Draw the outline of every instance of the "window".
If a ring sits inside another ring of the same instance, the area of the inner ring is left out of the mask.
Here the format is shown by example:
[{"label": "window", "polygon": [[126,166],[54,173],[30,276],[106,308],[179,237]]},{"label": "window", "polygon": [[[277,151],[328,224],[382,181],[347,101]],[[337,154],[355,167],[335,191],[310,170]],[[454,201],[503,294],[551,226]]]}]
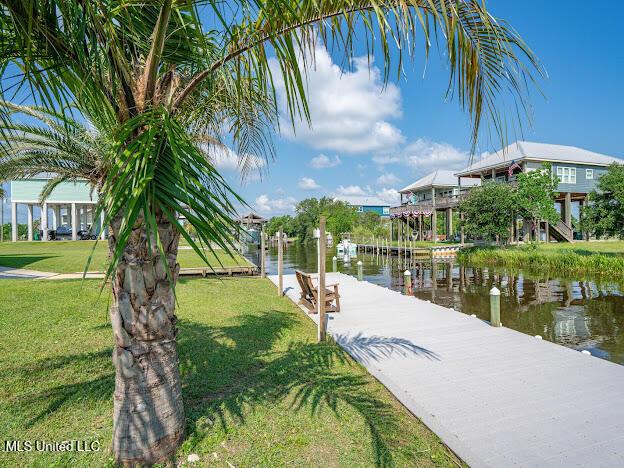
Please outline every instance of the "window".
[{"label": "window", "polygon": [[560,183],[569,184],[576,184],[576,168],[572,167],[557,167],[557,176]]},{"label": "window", "polygon": [[383,207],[383,214],[389,214],[390,208],[388,207]]},{"label": "window", "polygon": [[586,169],[586,179],[590,180],[593,179],[593,169]]}]

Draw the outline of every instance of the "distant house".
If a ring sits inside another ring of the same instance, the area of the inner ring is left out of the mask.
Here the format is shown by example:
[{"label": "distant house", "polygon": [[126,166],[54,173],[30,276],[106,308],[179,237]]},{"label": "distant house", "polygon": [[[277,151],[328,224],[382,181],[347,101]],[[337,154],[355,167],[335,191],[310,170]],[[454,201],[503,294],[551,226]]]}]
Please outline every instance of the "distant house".
[{"label": "distant house", "polygon": [[18,237],[17,222],[18,205],[26,205],[27,209],[28,240],[32,240],[36,237],[34,231],[34,207],[40,208],[40,226],[42,233],[41,241],[48,240],[48,235],[50,230],[56,231],[63,226],[70,234],[73,240],[77,240],[79,231],[91,228],[93,233],[104,239],[106,234],[103,225],[104,216],[102,212],[100,220],[94,219],[95,209],[98,199],[97,194],[85,180],[67,181],[57,185],[43,204],[40,200],[42,190],[46,184],[56,174],[42,173],[35,177],[11,181],[10,185],[12,209],[12,241],[16,242]]},{"label": "distant house", "polygon": [[414,229],[418,232],[415,237],[421,240],[433,238],[431,225],[437,226],[437,215],[439,211],[446,211],[446,239],[451,238],[453,234],[453,209],[457,207],[462,196],[472,187],[480,185],[480,180],[465,178],[460,182],[453,171],[438,169],[400,190],[401,204],[391,209],[392,217],[404,218],[410,230]]},{"label": "distant house", "polygon": [[333,199],[335,200],[345,202],[350,206],[355,207],[358,212],[373,212],[378,214],[383,217],[389,217],[390,213],[390,204],[382,199],[376,197],[358,196],[340,196]]},{"label": "distant house", "polygon": [[559,181],[557,189],[559,193],[554,202],[560,206],[562,221],[555,226],[548,226],[549,236],[557,240],[570,241],[574,238],[572,223],[572,207],[575,202],[580,210],[587,201],[587,195],[596,188],[598,179],[612,163],[624,164],[623,160],[576,147],[523,141],[518,141],[497,152],[485,157],[456,173],[457,177],[480,180],[485,183],[492,180],[513,183],[518,173],[539,169],[546,163],[551,164],[553,174]]}]

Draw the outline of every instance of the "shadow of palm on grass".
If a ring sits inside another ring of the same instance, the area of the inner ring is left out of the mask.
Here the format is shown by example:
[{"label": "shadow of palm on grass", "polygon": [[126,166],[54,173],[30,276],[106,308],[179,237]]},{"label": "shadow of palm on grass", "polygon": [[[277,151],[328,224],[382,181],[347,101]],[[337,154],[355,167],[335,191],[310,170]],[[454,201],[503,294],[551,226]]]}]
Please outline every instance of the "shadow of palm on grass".
[{"label": "shadow of palm on grass", "polygon": [[[36,361],[27,366],[8,368],[0,373],[0,381],[5,385],[33,383],[34,391],[21,394],[19,400],[12,402],[13,410],[19,412],[24,418],[26,428],[30,428],[60,409],[79,407],[82,401],[103,401],[111,398],[114,388],[114,374],[111,362],[112,349],[108,348],[101,351],[67,355]],[[42,389],[37,389],[42,379],[48,379],[60,384],[53,384]],[[86,379],[83,377],[95,375],[95,377]],[[37,382],[33,382],[32,378],[38,378]]]},{"label": "shadow of palm on grass", "polygon": [[[391,437],[400,432],[393,406],[378,398],[369,387],[370,380],[335,343],[292,342],[280,351],[273,350],[284,332],[298,323],[294,316],[283,312],[270,311],[263,313],[238,316],[236,325],[213,328],[194,322],[181,322],[180,355],[187,363],[183,365],[183,381],[189,422],[187,446],[191,448],[200,442],[212,428],[211,424],[219,424],[226,431],[231,420],[245,424],[246,415],[256,407],[288,400],[290,409],[296,412],[307,411],[313,416],[326,408],[332,412],[337,419],[341,419],[341,408],[350,407],[362,418],[370,433],[376,466],[392,465],[392,456],[388,444]],[[397,348],[401,353],[414,352],[422,353],[424,349],[376,336],[372,346],[386,354]],[[206,355],[200,360],[193,358],[198,348],[205,349]],[[200,420],[209,421],[208,427],[202,428]]]},{"label": "shadow of palm on grass", "polygon": [[47,255],[17,254],[11,254],[9,255],[0,255],[0,266],[4,267],[17,268],[24,268],[41,261],[59,257],[51,254]]},{"label": "shadow of palm on grass", "polygon": [[[346,407],[350,408],[361,417],[369,432],[376,466],[392,465],[390,440],[402,430],[398,425],[394,408],[370,389],[370,378],[334,343],[317,343],[301,340],[285,343],[284,337],[290,329],[302,324],[295,314],[272,310],[264,312],[238,316],[233,324],[214,326],[184,320],[180,321],[179,350],[184,398],[187,410],[188,428],[187,445],[193,446],[201,441],[218,423],[225,431],[233,421],[243,424],[255,407],[268,406],[280,401],[286,401],[286,407],[296,413],[305,411],[314,416],[328,409],[339,422]],[[0,376],[2,383],[19,382],[23,387],[34,374],[46,379],[37,383],[32,391],[24,392],[18,401],[11,402],[12,411],[22,415],[29,429],[59,411],[77,410],[88,402],[110,400],[114,390],[114,376],[110,347],[98,351],[39,360],[25,366],[6,369]],[[406,353],[406,343],[395,343],[376,337],[375,345],[387,353],[396,345]],[[207,418],[214,423],[206,428],[196,423]]]}]

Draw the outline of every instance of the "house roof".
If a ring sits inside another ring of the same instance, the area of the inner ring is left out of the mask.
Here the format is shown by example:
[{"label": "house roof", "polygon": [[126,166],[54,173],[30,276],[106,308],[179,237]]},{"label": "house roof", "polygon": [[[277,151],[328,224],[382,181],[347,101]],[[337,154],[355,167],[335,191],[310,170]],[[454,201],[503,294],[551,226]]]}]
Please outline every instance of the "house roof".
[{"label": "house roof", "polygon": [[391,204],[385,201],[380,198],[371,196],[338,196],[333,198],[335,199],[333,200],[342,201],[352,206],[374,206],[389,207]]},{"label": "house roof", "polygon": [[[406,193],[433,187],[437,187],[458,186],[458,181],[454,171],[448,170],[442,170],[438,169],[400,190],[399,193]],[[473,180],[467,179],[462,181],[462,186],[472,186],[480,184],[480,180]]]},{"label": "house roof", "polygon": [[489,169],[509,166],[513,161],[517,162],[525,160],[531,160],[547,162],[562,162],[603,166],[607,166],[613,163],[624,164],[624,160],[572,146],[557,145],[524,141],[518,141],[509,145],[504,149],[488,155],[460,171],[456,175],[465,175]]},{"label": "house roof", "polygon": [[261,222],[265,222],[268,220],[261,216],[251,212],[247,214],[238,219],[241,221],[250,221]]}]

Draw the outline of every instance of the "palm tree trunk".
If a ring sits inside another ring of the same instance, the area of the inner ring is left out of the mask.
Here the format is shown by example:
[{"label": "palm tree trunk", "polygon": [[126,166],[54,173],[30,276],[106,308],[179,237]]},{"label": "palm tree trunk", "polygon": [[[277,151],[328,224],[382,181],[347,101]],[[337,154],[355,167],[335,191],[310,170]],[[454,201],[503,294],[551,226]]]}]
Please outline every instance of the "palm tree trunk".
[{"label": "palm tree trunk", "polygon": [[[110,313],[115,342],[113,357],[116,372],[114,400],[113,445],[115,460],[126,465],[155,463],[167,458],[175,452],[184,437],[185,420],[176,345],[176,334],[175,297],[157,247],[149,248],[144,226],[138,224],[130,238],[112,281],[113,300]],[[177,280],[178,271],[177,254],[179,235],[173,227],[161,217],[158,229],[173,281]],[[109,251],[114,251],[120,220],[115,218],[112,223],[112,234],[109,239]]]}]

